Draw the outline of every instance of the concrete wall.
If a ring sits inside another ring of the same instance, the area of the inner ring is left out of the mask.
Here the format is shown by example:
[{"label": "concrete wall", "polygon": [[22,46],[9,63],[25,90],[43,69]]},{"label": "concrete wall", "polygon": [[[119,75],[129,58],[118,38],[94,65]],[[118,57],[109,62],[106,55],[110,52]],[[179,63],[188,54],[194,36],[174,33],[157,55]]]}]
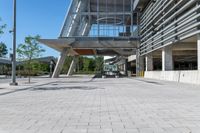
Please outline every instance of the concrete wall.
[{"label": "concrete wall", "polygon": [[143,77],[148,78],[160,80],[173,81],[183,83],[195,84],[199,84],[200,86],[200,71],[195,70],[193,71],[147,71],[145,72],[145,76]]}]

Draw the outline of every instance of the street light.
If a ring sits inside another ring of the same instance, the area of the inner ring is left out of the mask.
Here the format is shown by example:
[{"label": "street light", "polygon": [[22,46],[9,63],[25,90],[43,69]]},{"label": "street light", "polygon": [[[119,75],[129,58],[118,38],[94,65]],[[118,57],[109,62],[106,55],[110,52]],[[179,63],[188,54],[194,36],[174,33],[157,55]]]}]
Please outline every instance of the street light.
[{"label": "street light", "polygon": [[50,79],[52,76],[53,71],[53,67],[54,63],[52,59],[50,62]]},{"label": "street light", "polygon": [[9,84],[13,86],[17,86],[18,84],[16,81],[16,0],[13,0],[13,48],[12,63],[12,82]]}]

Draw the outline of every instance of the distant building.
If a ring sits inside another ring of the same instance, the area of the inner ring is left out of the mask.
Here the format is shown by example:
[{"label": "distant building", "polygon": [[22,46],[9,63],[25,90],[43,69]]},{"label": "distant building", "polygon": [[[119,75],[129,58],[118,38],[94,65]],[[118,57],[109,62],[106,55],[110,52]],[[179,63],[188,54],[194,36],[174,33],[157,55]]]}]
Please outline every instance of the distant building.
[{"label": "distant building", "polygon": [[[11,67],[12,63],[11,59],[5,58],[0,58],[0,75],[10,75],[11,73],[12,68]],[[57,61],[57,60],[56,58],[52,56],[47,56],[49,57],[43,57],[35,59],[33,60],[39,61],[37,62],[48,64],[49,66],[52,65],[52,70],[53,70]],[[22,64],[26,61],[17,61],[17,70],[19,70],[21,65],[24,65]]]}]

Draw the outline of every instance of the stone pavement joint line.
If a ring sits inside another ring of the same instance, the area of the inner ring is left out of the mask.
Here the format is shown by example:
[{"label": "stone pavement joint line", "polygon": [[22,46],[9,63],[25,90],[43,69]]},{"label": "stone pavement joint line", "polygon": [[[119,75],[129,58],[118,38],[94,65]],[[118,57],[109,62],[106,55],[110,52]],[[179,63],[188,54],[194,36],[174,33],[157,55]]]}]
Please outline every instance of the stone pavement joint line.
[{"label": "stone pavement joint line", "polygon": [[184,84],[179,84],[171,82],[155,81],[144,79],[130,79],[126,78],[116,79],[103,79],[79,78],[62,79],[62,78],[50,83],[21,91],[4,95],[0,95],[0,133],[200,133],[200,87]]}]

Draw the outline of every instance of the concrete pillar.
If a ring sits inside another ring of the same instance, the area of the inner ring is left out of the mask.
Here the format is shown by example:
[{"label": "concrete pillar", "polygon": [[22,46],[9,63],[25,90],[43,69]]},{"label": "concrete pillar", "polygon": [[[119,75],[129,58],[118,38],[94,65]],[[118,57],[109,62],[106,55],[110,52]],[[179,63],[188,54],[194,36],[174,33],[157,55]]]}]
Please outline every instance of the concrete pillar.
[{"label": "concrete pillar", "polygon": [[162,50],[162,71],[168,71],[173,70],[174,67],[173,60],[172,47],[170,46],[166,46],[168,47],[164,47]]},{"label": "concrete pillar", "polygon": [[124,61],[124,74],[127,75],[128,75],[128,60],[126,58]]},{"label": "concrete pillar", "polygon": [[68,71],[67,76],[71,76],[73,73],[76,67],[76,57],[73,57],[73,59],[71,63],[70,67]]},{"label": "concrete pillar", "polygon": [[69,49],[64,49],[61,53],[58,59],[55,69],[53,73],[52,78],[58,78],[62,69],[63,66],[68,53]]},{"label": "concrete pillar", "polygon": [[198,66],[198,70],[200,70],[200,34],[198,34],[197,37],[197,54],[198,58],[197,56],[198,62],[197,60]]},{"label": "concrete pillar", "polygon": [[138,55],[136,59],[136,76],[143,76],[144,70],[144,56],[140,56]]},{"label": "concrete pillar", "polygon": [[146,71],[153,71],[153,58],[152,54],[147,54],[146,57]]},{"label": "concrete pillar", "polygon": [[143,76],[144,74],[144,56],[140,56],[139,45],[138,43],[138,48],[136,52],[136,76],[138,77],[139,76]]}]

